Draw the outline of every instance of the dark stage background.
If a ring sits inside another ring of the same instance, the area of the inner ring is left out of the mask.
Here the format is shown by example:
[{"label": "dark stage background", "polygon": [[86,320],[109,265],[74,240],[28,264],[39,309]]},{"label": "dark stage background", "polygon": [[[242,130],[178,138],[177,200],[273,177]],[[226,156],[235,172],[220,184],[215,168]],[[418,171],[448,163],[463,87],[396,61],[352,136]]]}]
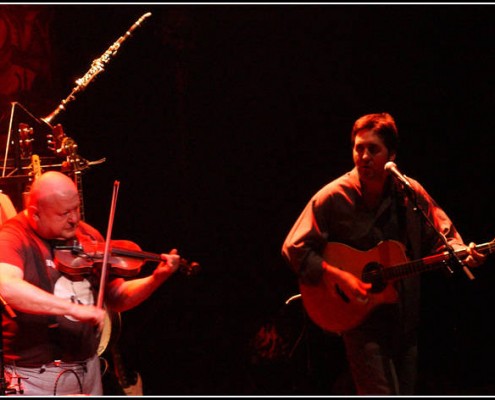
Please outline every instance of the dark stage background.
[{"label": "dark stage background", "polygon": [[[42,5],[50,14],[52,78],[50,86],[36,88],[41,95],[15,99],[40,118],[49,114],[67,96],[95,59],[101,56],[145,11],[153,14],[124,43],[102,72],[55,119],[77,143],[81,155],[91,161],[106,157],[106,163],[93,166],[83,174],[85,219],[106,233],[113,181],[121,182],[112,237],[133,240],[145,251],[164,252],[176,247],[184,258],[201,263],[201,272],[194,276],[176,275],[141,306],[122,315],[122,332],[118,343],[127,369],[140,372],[146,395],[256,395],[343,394],[350,393],[340,338],[325,335],[306,320],[299,301],[284,305],[285,299],[298,292],[296,282],[279,255],[283,239],[314,191],[352,167],[349,136],[353,121],[364,113],[388,111],[396,118],[402,141],[397,161],[400,171],[421,181],[454,221],[465,240],[486,243],[494,237],[493,174],[493,109],[495,102],[494,7],[489,5],[166,5]],[[493,394],[495,345],[492,341],[494,264],[492,257],[475,272],[474,282],[461,273],[451,277],[435,271],[424,275],[423,349],[420,372],[420,394]],[[256,338],[280,344],[269,352]],[[149,273],[153,265],[145,265],[142,273]]]}]

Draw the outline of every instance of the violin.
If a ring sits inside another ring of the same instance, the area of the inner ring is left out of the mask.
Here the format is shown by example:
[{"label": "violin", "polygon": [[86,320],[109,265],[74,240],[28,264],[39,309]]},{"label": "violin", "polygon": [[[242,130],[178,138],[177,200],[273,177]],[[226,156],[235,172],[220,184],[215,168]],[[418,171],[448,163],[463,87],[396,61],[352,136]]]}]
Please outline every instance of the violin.
[{"label": "violin", "polygon": [[[58,270],[69,275],[83,275],[90,274],[102,264],[104,256],[104,252],[106,243],[93,240],[75,240],[68,244],[54,245],[54,261]],[[109,271],[115,275],[126,277],[133,277],[139,274],[143,265],[149,261],[163,261],[160,254],[153,253],[142,251],[139,245],[129,240],[111,240],[109,250],[108,263]],[[179,270],[189,275],[196,273],[199,268],[198,262],[189,262],[181,257],[179,265]]]}]

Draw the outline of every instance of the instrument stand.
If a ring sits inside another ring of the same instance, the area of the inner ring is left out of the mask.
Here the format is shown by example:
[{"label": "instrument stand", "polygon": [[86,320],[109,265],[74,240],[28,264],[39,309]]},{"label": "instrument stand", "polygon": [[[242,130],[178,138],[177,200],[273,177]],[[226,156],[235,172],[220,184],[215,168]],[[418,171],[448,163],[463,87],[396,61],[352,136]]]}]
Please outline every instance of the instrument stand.
[{"label": "instrument stand", "polygon": [[[3,312],[4,310],[8,313],[11,318],[15,318],[16,315],[10,306],[6,302],[0,294],[0,301],[2,308],[0,311],[0,397],[9,394],[16,394],[16,389],[12,388],[7,389],[6,387],[4,365],[3,337]],[[21,387],[21,377],[17,377],[18,381],[18,386]],[[22,389],[21,391],[18,393],[22,393]]]}]

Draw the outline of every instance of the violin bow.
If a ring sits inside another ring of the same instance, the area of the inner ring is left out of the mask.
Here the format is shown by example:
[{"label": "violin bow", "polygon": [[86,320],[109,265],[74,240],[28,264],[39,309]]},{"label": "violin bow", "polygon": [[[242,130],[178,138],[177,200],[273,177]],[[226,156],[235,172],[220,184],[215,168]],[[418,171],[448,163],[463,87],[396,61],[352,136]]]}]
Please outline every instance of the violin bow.
[{"label": "violin bow", "polygon": [[104,288],[106,283],[107,271],[108,260],[110,251],[110,247],[113,224],[115,213],[116,206],[119,187],[120,183],[119,181],[115,181],[114,183],[112,199],[108,224],[104,251],[103,262],[101,270],[100,285],[97,302],[97,308],[103,308]]}]

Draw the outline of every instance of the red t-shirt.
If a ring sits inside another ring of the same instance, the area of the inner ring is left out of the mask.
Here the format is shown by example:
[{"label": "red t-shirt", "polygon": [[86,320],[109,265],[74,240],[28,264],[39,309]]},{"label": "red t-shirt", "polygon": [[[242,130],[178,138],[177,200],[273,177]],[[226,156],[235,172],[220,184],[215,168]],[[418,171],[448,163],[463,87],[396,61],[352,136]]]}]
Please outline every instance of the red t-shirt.
[{"label": "red t-shirt", "polygon": [[[11,319],[4,311],[2,315],[2,322],[4,342],[4,359],[6,363],[15,363],[20,366],[35,367],[58,360],[68,362],[85,360],[96,354],[99,338],[95,327],[89,324],[80,322],[69,316],[57,316],[29,314],[14,310],[16,317]],[[62,273],[56,268],[53,255],[53,243],[38,236],[29,225],[26,216],[21,212],[3,225],[0,230],[0,262],[15,265],[24,271],[24,280],[56,296],[85,304],[95,304],[98,283],[94,276],[73,276]],[[85,222],[80,222],[76,237],[89,236],[92,240],[105,241],[100,233]]]}]

